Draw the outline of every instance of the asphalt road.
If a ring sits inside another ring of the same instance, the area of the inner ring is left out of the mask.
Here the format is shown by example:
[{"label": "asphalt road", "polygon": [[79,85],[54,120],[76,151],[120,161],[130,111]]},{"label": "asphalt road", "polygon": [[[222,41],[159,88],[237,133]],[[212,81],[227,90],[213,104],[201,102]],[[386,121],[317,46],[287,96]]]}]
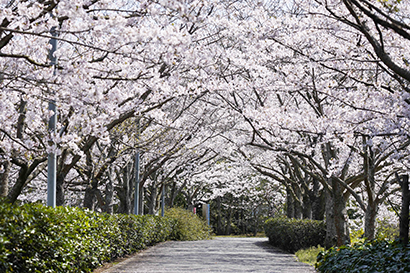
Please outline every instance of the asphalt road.
[{"label": "asphalt road", "polygon": [[150,248],[102,272],[107,273],[140,273],[145,272],[168,273],[183,273],[188,272],[192,273],[217,272],[264,272],[275,273],[279,272],[286,273],[307,273],[316,272],[313,267],[297,261],[294,255],[284,252],[270,246],[267,238],[216,238],[212,240],[198,241],[169,241]]}]

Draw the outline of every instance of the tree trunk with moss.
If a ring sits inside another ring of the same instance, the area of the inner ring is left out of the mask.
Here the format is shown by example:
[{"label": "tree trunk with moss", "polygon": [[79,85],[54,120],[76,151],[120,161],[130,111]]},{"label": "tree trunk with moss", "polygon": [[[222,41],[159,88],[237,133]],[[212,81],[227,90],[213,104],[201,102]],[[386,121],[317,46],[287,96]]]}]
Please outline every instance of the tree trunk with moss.
[{"label": "tree trunk with moss", "polygon": [[329,185],[331,185],[331,191],[327,190],[326,195],[326,225],[327,229],[325,241],[325,247],[329,248],[336,245],[339,246],[344,245],[350,243],[350,238],[348,224],[348,219],[346,207],[346,202],[343,195],[343,188],[334,176],[329,179]]}]

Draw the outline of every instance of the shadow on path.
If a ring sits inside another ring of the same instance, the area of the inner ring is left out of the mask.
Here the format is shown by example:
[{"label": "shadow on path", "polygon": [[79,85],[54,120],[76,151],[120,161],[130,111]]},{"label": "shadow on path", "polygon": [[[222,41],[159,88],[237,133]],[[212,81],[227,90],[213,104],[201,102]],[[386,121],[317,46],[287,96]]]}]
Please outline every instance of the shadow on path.
[{"label": "shadow on path", "polygon": [[200,241],[169,241],[150,248],[102,272],[105,273],[120,273],[131,272],[140,273],[145,272],[168,273],[181,273],[190,272],[194,273],[213,272],[265,272],[274,273],[278,272],[289,273],[303,273],[316,272],[313,267],[296,261],[295,256],[270,246],[267,238],[216,238],[212,240]]}]

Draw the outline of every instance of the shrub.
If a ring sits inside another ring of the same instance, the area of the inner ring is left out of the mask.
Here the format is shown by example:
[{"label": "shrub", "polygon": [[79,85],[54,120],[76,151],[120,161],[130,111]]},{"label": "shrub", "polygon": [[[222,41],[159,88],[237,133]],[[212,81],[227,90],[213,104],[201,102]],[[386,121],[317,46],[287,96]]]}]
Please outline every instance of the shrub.
[{"label": "shrub", "polygon": [[350,241],[352,245],[356,244],[357,243],[362,243],[367,239],[365,238],[364,237],[364,232],[363,228],[358,228],[360,229],[351,229],[350,232]]},{"label": "shrub", "polygon": [[173,208],[165,211],[165,216],[176,220],[176,226],[172,234],[171,238],[175,240],[201,240],[210,238],[211,231],[210,227],[206,223],[206,222],[201,219],[196,215],[191,212],[181,208]]},{"label": "shrub", "polygon": [[0,252],[0,272],[90,272],[104,262],[132,253],[145,247],[168,239],[173,232],[176,221],[168,217],[124,215],[114,215],[102,214],[77,208],[63,207],[54,208],[31,204],[22,206],[14,206],[4,202],[0,202]]},{"label": "shrub", "polygon": [[381,273],[390,272],[395,273],[406,272],[410,272],[410,247],[401,245],[396,241],[377,240],[362,243],[358,243],[353,246],[349,246],[335,247],[331,248],[327,251],[319,253],[316,265],[316,268],[323,273],[338,273],[342,272],[347,273],[363,273],[368,272]]},{"label": "shrub", "polygon": [[399,238],[399,233],[400,233],[398,224],[394,224],[390,223],[389,219],[383,219],[379,220],[378,218],[377,222],[376,235],[376,239],[387,240],[394,240],[398,238]]},{"label": "shrub", "polygon": [[268,237],[271,244],[284,250],[293,253],[301,249],[305,249],[313,246],[324,245],[326,231],[325,230],[325,225],[323,221],[307,220],[301,220],[285,218],[269,218],[264,225],[265,233]]}]

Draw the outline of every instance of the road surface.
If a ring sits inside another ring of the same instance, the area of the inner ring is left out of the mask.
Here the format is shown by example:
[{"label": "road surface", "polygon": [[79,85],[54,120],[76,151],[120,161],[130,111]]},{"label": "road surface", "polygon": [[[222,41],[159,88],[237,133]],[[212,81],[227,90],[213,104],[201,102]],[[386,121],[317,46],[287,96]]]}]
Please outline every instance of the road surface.
[{"label": "road surface", "polygon": [[150,248],[103,271],[103,273],[140,273],[144,272],[167,273],[185,273],[234,272],[238,273],[243,272],[294,273],[307,273],[316,272],[313,267],[296,261],[295,256],[284,252],[270,246],[267,238],[223,238],[219,237],[211,240],[197,241],[169,241]]}]

